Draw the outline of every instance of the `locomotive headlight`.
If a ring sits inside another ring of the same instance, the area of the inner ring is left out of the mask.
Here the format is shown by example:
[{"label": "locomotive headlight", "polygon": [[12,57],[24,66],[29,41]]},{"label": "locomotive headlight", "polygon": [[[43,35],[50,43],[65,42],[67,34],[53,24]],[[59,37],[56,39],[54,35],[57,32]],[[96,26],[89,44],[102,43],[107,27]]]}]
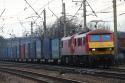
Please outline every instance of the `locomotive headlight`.
[{"label": "locomotive headlight", "polygon": [[97,49],[92,49],[92,51],[95,51]]},{"label": "locomotive headlight", "polygon": [[109,50],[112,50],[112,48],[109,48]]}]

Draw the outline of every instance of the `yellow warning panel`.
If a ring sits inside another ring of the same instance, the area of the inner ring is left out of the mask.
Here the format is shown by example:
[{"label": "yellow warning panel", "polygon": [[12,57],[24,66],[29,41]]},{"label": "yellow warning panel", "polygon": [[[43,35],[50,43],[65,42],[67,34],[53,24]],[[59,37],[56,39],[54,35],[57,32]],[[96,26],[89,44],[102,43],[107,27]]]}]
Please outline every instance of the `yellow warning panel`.
[{"label": "yellow warning panel", "polygon": [[89,48],[105,48],[110,47],[114,47],[114,43],[112,42],[89,42]]}]

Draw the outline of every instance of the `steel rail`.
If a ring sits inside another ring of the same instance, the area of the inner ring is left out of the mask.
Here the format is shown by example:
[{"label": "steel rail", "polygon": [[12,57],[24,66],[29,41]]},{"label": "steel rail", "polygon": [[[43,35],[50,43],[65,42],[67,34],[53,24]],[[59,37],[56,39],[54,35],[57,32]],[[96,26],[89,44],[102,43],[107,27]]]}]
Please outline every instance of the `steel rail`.
[{"label": "steel rail", "polygon": [[[33,66],[30,66],[26,65],[25,67],[22,65],[22,69],[24,67],[24,68],[35,69],[44,69],[54,71],[52,70],[57,71],[59,71],[61,73],[72,73],[86,75],[90,75],[100,77],[110,78],[119,79],[125,80],[125,69],[116,68],[106,69],[94,69],[86,68],[82,68],[78,67],[80,68],[76,67],[77,68],[73,67],[67,67],[61,66],[47,65],[39,65],[35,64],[37,65],[33,64]],[[16,67],[21,67],[21,65],[19,66]]]},{"label": "steel rail", "polygon": [[42,82],[43,83],[85,83],[87,82],[83,82],[75,80],[63,78],[54,76],[47,75],[43,74],[30,71],[26,70],[17,69],[13,67],[14,68],[6,67],[0,67],[0,71],[6,72],[12,74],[13,74],[27,78]]}]

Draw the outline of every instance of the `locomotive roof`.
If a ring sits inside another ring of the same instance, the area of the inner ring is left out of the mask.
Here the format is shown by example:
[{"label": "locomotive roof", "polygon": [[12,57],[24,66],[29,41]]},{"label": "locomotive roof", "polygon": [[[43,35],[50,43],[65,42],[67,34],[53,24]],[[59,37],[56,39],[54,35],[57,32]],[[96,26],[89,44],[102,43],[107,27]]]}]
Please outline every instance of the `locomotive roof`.
[{"label": "locomotive roof", "polygon": [[64,37],[60,40],[67,40],[71,38],[71,36],[67,36],[69,37]]},{"label": "locomotive roof", "polygon": [[78,38],[85,37],[88,33],[89,35],[100,34],[107,34],[114,33],[112,31],[108,30],[100,29],[96,29],[98,30],[95,30],[85,33],[72,35],[72,36],[64,37],[60,40],[68,40],[73,36],[74,36],[74,38]]},{"label": "locomotive roof", "polygon": [[94,30],[87,33],[88,34],[105,34],[108,33],[106,34],[114,33],[112,31],[103,29],[96,29],[98,30]]},{"label": "locomotive roof", "polygon": [[86,33],[82,34],[76,34],[71,36],[65,37],[64,37],[60,40],[68,40],[73,36],[75,37],[73,38],[78,38],[85,37]]},{"label": "locomotive roof", "polygon": [[76,34],[74,38],[79,38],[87,36],[86,35],[86,33],[82,34],[78,34],[77,36]]}]

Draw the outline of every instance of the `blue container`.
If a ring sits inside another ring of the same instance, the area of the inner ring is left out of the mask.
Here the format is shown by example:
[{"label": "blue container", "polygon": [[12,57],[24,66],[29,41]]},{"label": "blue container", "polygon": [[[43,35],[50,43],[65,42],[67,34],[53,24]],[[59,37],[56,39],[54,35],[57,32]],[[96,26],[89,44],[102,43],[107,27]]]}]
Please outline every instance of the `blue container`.
[{"label": "blue container", "polygon": [[5,53],[5,49],[6,51],[5,47],[2,49],[0,49],[0,58],[4,58],[6,56]]},{"label": "blue container", "polygon": [[27,50],[28,58],[31,58],[30,53],[31,53],[30,49],[30,45],[32,44],[28,43],[27,46]]},{"label": "blue container", "polygon": [[5,54],[5,58],[9,58],[8,55],[8,48],[6,46],[3,57]]},{"label": "blue container", "polygon": [[28,44],[29,43],[25,44],[25,58],[28,59],[29,58],[28,55]]},{"label": "blue container", "polygon": [[4,48],[2,49],[0,49],[0,60],[3,56],[3,54]]},{"label": "blue container", "polygon": [[13,59],[17,58],[17,46],[13,46],[15,47],[12,47],[12,58],[15,58]]},{"label": "blue container", "polygon": [[2,58],[6,59],[8,55],[8,48],[6,47],[4,48],[3,48],[1,56]]},{"label": "blue container", "polygon": [[8,52],[7,56],[10,60],[12,57],[12,48],[10,47],[8,47]]},{"label": "blue container", "polygon": [[44,59],[51,59],[51,40],[47,38],[46,38],[44,39],[43,40],[43,55]]},{"label": "blue container", "polygon": [[41,39],[37,39],[36,42],[36,57],[37,59],[41,59],[42,57],[42,47],[41,49],[42,45],[42,42],[41,44],[42,40]]},{"label": "blue container", "polygon": [[35,42],[28,43],[28,51],[27,49],[28,53],[27,51],[28,57],[28,58],[33,59],[37,58],[36,57],[36,42],[34,41]]},{"label": "blue container", "polygon": [[18,44],[17,47],[17,54],[16,58],[19,59],[20,57],[20,53],[19,55],[20,51],[19,53],[20,49]]},{"label": "blue container", "polygon": [[5,48],[1,49],[0,50],[0,59],[3,59],[5,57],[3,55]]},{"label": "blue container", "polygon": [[35,59],[36,57],[36,43],[37,42],[33,41],[30,46],[30,53],[31,51],[30,55],[32,59]]},{"label": "blue container", "polygon": [[60,44],[60,40],[58,39],[52,39],[51,43],[52,45],[52,59],[59,59],[60,55],[60,50],[59,46]]}]

